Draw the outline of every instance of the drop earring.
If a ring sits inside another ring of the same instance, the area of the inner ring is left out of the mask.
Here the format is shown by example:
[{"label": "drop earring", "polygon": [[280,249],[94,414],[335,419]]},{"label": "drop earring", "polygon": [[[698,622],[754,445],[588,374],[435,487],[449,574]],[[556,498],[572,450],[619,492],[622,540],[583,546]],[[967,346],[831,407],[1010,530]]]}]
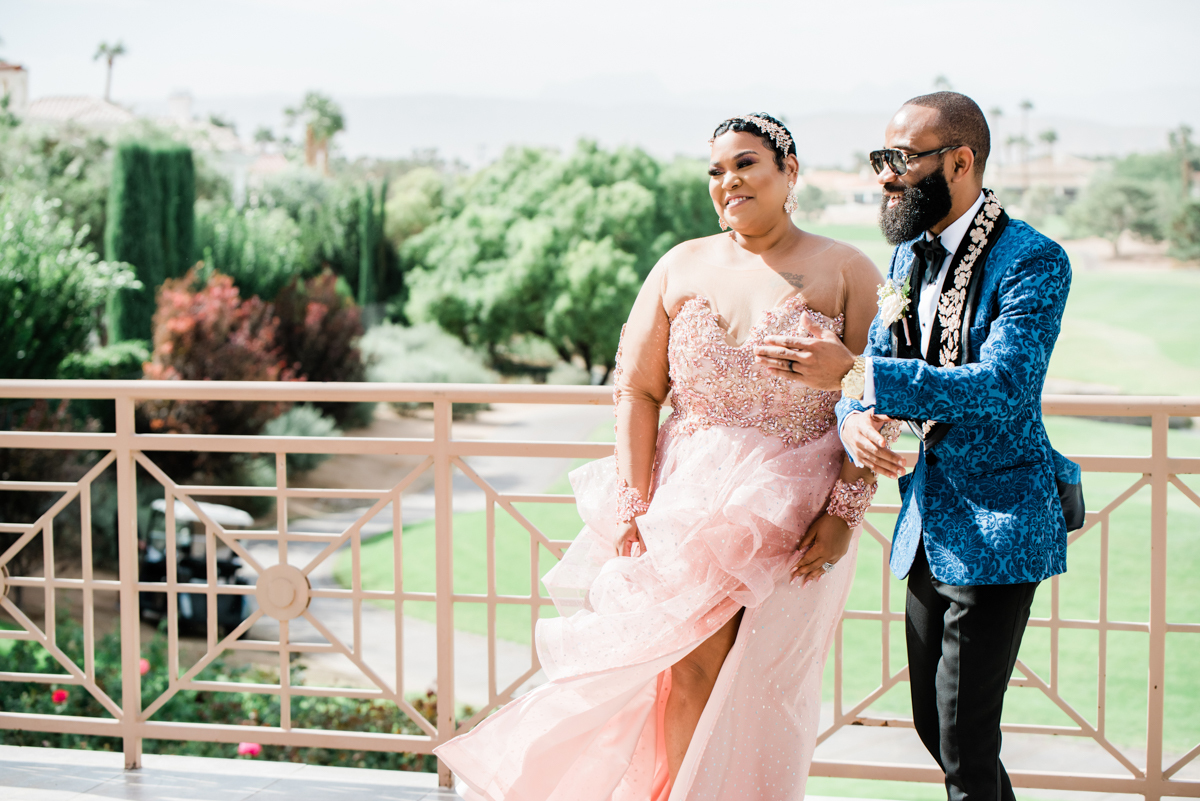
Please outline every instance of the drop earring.
[{"label": "drop earring", "polygon": [[783,207],[784,211],[789,217],[797,211],[798,207],[798,201],[792,190],[795,184],[794,181],[788,181],[788,194]]},{"label": "drop earring", "polygon": [[719,224],[722,231],[726,231],[729,230],[729,226],[722,216],[719,216]]}]

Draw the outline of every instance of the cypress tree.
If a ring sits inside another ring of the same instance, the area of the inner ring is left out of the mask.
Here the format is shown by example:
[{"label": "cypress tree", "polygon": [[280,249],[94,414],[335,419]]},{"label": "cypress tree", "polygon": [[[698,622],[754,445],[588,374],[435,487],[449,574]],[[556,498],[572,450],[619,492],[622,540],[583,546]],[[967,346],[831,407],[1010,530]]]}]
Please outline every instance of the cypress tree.
[{"label": "cypress tree", "polygon": [[105,243],[105,260],[130,262],[143,285],[141,289],[119,291],[108,303],[108,325],[110,341],[151,340],[156,291],[166,278],[183,275],[192,261],[194,245],[195,172],[190,148],[176,144],[150,145],[140,142],[123,142],[115,149],[109,197]]},{"label": "cypress tree", "polygon": [[387,183],[385,179],[380,189],[378,200],[370,183],[366,184],[359,206],[359,261],[358,302],[364,309],[378,300],[378,288],[381,277],[379,273],[385,261],[383,257],[385,210]]}]

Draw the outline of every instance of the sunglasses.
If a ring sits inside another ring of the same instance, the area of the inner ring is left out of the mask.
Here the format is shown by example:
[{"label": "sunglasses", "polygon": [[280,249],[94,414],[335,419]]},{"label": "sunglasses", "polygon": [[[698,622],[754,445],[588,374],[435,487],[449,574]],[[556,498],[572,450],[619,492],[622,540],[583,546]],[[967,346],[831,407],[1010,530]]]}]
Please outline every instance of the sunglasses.
[{"label": "sunglasses", "polygon": [[873,151],[869,154],[869,163],[876,174],[881,173],[886,165],[898,176],[906,175],[911,161],[925,156],[945,153],[963,146],[964,145],[954,145],[912,154],[906,153],[897,149],[885,149]]}]

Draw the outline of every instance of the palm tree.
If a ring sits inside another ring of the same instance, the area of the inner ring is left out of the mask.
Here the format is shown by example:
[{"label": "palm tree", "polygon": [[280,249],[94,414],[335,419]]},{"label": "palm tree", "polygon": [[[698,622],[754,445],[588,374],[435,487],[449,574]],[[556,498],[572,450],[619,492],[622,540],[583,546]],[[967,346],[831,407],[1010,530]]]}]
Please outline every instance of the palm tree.
[{"label": "palm tree", "polygon": [[993,106],[988,110],[987,115],[991,118],[994,127],[1003,116],[1003,109],[999,106]]},{"label": "palm tree", "polygon": [[330,98],[315,92],[308,92],[300,106],[285,109],[285,117],[289,126],[303,120],[306,129],[305,152],[306,165],[320,168],[324,173],[328,173],[329,143],[333,136],[346,128],[341,108]]},{"label": "palm tree", "polygon": [[1049,156],[1051,161],[1053,161],[1053,148],[1058,139],[1057,132],[1053,129],[1047,129],[1039,134],[1039,139],[1046,144],[1048,156]]},{"label": "palm tree", "polygon": [[952,91],[952,87],[948,79],[945,75],[939,75],[935,78],[933,84],[936,91]]},{"label": "palm tree", "polygon": [[1029,186],[1028,162],[1029,156],[1029,144],[1028,119],[1029,113],[1033,108],[1033,102],[1026,98],[1021,101],[1019,105],[1022,115],[1021,145],[1022,159],[1023,185],[1026,190]]},{"label": "palm tree", "polygon": [[101,42],[94,56],[94,61],[104,59],[107,67],[104,100],[110,103],[111,91],[111,80],[114,61],[117,57],[125,55],[127,52],[122,42],[118,40],[114,46],[104,42]]}]

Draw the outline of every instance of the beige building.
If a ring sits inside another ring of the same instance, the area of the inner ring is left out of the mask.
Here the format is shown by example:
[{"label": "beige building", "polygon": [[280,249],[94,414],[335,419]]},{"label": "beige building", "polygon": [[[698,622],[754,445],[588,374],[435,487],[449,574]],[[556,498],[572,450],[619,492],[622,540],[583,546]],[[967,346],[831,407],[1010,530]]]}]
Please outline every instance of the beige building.
[{"label": "beige building", "polygon": [[1074,198],[1086,187],[1100,166],[1099,162],[1061,153],[1057,153],[1023,162],[1011,162],[1000,165],[990,164],[985,177],[985,185],[997,191],[1018,194],[1032,187],[1049,187],[1057,195]]},{"label": "beige building", "polygon": [[9,97],[9,111],[20,114],[25,108],[28,102],[28,71],[20,65],[0,61],[0,97]]}]

